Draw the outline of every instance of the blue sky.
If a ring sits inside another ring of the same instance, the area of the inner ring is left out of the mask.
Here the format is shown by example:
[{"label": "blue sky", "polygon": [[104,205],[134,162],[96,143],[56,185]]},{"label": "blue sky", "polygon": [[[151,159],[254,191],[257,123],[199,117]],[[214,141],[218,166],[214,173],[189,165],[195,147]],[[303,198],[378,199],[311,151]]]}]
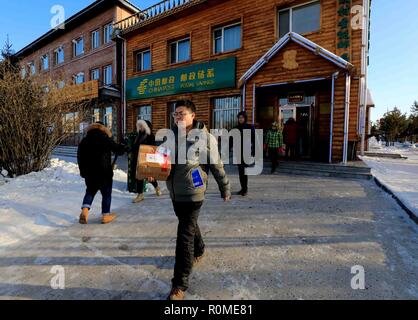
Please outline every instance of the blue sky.
[{"label": "blue sky", "polygon": [[[418,26],[416,22],[418,18],[418,5],[417,0],[392,1],[388,0],[373,0],[372,9],[372,20],[370,62],[369,73],[369,86],[372,91],[376,106],[371,119],[375,120],[382,116],[387,110],[397,106],[404,112],[409,112],[413,102],[418,99]],[[15,50],[19,50],[50,29],[50,21],[53,15],[49,12],[54,5],[62,5],[65,9],[65,17],[70,16],[93,2],[93,0],[0,0],[0,46],[4,43],[8,34]],[[150,0],[133,0],[132,2],[140,7],[145,8],[160,1]]]}]

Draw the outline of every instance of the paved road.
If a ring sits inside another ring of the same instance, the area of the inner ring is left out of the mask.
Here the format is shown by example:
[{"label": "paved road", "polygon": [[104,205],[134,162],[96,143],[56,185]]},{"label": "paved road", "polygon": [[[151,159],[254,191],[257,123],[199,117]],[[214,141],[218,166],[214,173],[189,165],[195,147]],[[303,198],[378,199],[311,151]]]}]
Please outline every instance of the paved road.
[{"label": "paved road", "polygon": [[[246,198],[234,198],[228,205],[222,202],[212,179],[200,220],[202,232],[206,241],[208,256],[194,271],[186,299],[418,299],[418,229],[396,203],[372,182],[284,175],[279,174],[274,176],[259,176],[250,179],[250,195]],[[150,195],[143,204],[127,206],[121,209],[116,223],[104,226],[99,224],[100,218],[97,214],[92,216],[91,224],[87,226],[76,225],[47,234],[0,253],[0,298],[41,299],[164,299],[170,287],[174,257],[176,221],[168,195],[159,199]],[[351,285],[351,266],[360,265],[365,269],[365,290],[352,290]],[[65,271],[65,290],[53,290],[50,285],[52,277],[51,268],[56,265],[63,266]],[[236,187],[238,176],[232,175],[231,180]]]}]

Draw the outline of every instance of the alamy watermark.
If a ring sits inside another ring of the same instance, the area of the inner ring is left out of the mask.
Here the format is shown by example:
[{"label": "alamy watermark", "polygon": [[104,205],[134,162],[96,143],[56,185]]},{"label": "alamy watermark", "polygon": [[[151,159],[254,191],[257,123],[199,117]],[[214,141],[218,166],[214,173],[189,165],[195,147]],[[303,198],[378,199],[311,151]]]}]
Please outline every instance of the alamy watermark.
[{"label": "alamy watermark", "polygon": [[177,127],[177,135],[173,130],[167,129],[161,129],[156,134],[156,141],[163,142],[160,147],[168,151],[173,164],[198,164],[202,165],[231,164],[244,164],[247,166],[246,171],[246,175],[260,175],[263,170],[263,130],[253,129],[245,129],[241,131],[238,129],[233,129],[229,131],[225,129],[212,129],[210,132],[205,129],[193,129],[187,132],[184,122],[180,121]]},{"label": "alamy watermark", "polygon": [[351,274],[354,274],[354,277],[352,277],[351,282],[351,288],[354,290],[365,290],[365,270],[363,266],[358,265],[351,267]]},{"label": "alamy watermark", "polygon": [[50,12],[53,16],[50,21],[51,29],[55,29],[56,30],[61,29],[65,29],[65,8],[61,5],[55,5],[51,7]]},{"label": "alamy watermark", "polygon": [[51,288],[54,290],[64,290],[65,288],[65,270],[63,266],[58,265],[51,267],[50,273],[54,274],[50,281]]}]

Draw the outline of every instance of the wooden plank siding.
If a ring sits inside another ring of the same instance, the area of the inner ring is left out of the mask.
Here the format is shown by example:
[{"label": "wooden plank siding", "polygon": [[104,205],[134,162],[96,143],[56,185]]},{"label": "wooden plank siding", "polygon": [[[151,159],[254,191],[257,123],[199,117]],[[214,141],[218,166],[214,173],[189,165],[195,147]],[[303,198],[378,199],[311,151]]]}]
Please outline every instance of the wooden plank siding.
[{"label": "wooden plank siding", "polygon": [[[231,56],[237,57],[237,84],[240,77],[278,41],[277,22],[277,13],[278,9],[311,2],[307,0],[229,0],[221,1],[213,0],[197,6],[180,15],[170,17],[124,35],[127,40],[127,75],[128,79],[176,67],[185,66]],[[245,106],[251,121],[253,100],[252,92],[253,86],[320,77],[330,77],[335,71],[340,71],[340,77],[336,80],[335,95],[334,132],[333,147],[334,161],[341,161],[342,155],[344,132],[345,72],[334,64],[291,41],[274,58],[251,78],[246,85]],[[193,100],[197,106],[199,119],[211,126],[211,98],[241,94],[241,88],[234,88],[132,101],[128,102],[127,119],[127,131],[134,130],[136,119],[136,107],[143,105],[152,105],[152,119],[155,130],[168,126],[167,104],[171,101],[186,98]],[[337,32],[339,0],[321,0],[321,26],[320,31],[302,35],[333,53],[337,53]],[[356,67],[352,73],[350,96],[350,104],[349,141],[356,141],[359,109],[359,74],[361,58],[361,30],[350,30],[351,41],[350,50],[350,62]],[[214,27],[240,21],[242,26],[242,47],[232,52],[214,55],[212,45],[212,32]],[[191,61],[171,66],[168,62],[168,44],[171,39],[177,39],[184,36],[191,36]],[[146,48],[151,48],[152,70],[147,72],[136,72],[135,53]],[[289,50],[297,51],[298,68],[293,70],[283,69],[283,53]],[[316,130],[324,142],[329,128],[329,114],[321,120],[321,127]],[[330,85],[329,92],[321,92],[319,101],[330,102]],[[361,5],[363,0],[352,0],[352,5]]]}]

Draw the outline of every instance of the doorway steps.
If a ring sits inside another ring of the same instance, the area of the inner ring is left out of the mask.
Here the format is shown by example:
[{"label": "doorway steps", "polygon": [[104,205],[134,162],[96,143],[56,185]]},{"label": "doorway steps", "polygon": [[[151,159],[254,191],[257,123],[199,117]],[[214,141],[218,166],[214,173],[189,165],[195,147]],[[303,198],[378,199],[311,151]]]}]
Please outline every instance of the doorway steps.
[{"label": "doorway steps", "polygon": [[77,158],[77,153],[78,147],[74,146],[59,146],[55,148],[52,155],[55,156],[62,156],[66,157]]},{"label": "doorway steps", "polygon": [[[334,177],[352,179],[356,179],[371,180],[373,177],[371,173],[371,169],[361,161],[351,162],[347,165],[337,164],[330,164],[313,162],[303,161],[279,161],[279,167],[276,172],[281,173],[300,175],[327,177]],[[267,173],[270,172],[271,166],[271,162],[265,162],[264,166]]]}]

